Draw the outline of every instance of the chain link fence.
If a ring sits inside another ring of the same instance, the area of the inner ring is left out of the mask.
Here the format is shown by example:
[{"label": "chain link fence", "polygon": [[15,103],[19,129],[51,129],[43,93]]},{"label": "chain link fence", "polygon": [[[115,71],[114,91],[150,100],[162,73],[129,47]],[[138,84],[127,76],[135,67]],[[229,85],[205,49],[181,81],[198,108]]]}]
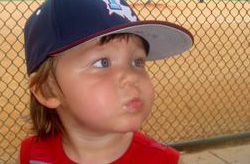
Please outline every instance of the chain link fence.
[{"label": "chain link fence", "polygon": [[[195,139],[202,139],[224,134],[233,134],[243,132],[250,131],[250,11],[250,1],[225,1],[219,0],[211,1],[207,0],[203,1],[189,0],[153,0],[149,1],[135,0],[127,0],[136,11],[141,19],[154,20],[160,20],[174,22],[183,26],[190,30],[193,34],[195,39],[195,43],[191,50],[180,55],[168,59],[148,63],[147,67],[151,77],[155,90],[155,101],[152,114],[144,125],[142,130],[162,142],[171,143]],[[0,1],[0,163],[16,163],[18,154],[18,148],[21,141],[27,134],[28,130],[28,126],[24,120],[29,113],[28,108],[29,91],[27,89],[27,83],[26,68],[24,59],[23,38],[22,30],[27,19],[30,15],[43,1],[24,1]]]}]

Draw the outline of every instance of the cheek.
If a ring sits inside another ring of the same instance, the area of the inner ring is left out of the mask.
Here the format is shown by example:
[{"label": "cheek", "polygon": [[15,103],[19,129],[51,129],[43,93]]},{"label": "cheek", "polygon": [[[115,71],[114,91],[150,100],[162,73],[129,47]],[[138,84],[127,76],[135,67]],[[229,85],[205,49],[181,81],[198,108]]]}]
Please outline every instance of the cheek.
[{"label": "cheek", "polygon": [[140,89],[142,93],[142,95],[146,101],[147,106],[150,108],[152,107],[152,105],[154,98],[154,92],[152,84],[150,79],[149,76],[145,75],[142,79],[143,79],[141,82],[140,87],[141,87]]},{"label": "cheek", "polygon": [[152,107],[152,104],[154,100],[155,95],[154,94],[154,90],[153,90],[151,82],[149,82],[148,87],[148,93],[147,94],[149,98],[148,98],[150,103],[150,107]]},{"label": "cheek", "polygon": [[66,103],[70,105],[72,107],[77,110],[81,110],[83,111],[87,109],[93,112],[101,112],[106,109],[104,108],[109,108],[115,100],[114,89],[114,85],[112,81],[102,80],[95,80],[90,79],[86,80],[80,80],[76,83],[72,83],[71,87],[69,87],[65,88],[66,93],[64,94],[67,95],[66,99]]},{"label": "cheek", "polygon": [[149,95],[149,96],[153,96],[152,99],[154,96],[154,92],[152,83],[150,78],[148,74],[144,75],[144,79],[143,77],[144,81],[143,79],[144,83],[144,87],[146,91]]},{"label": "cheek", "polygon": [[117,99],[116,93],[115,95],[116,91],[114,85],[112,82],[104,81],[101,82],[93,86],[92,85],[92,89],[90,89],[88,99],[91,99],[88,101],[90,101],[100,108],[104,108],[102,109],[109,108],[112,104],[112,106],[116,104],[113,103],[116,102],[116,97]]},{"label": "cheek", "polygon": [[154,98],[154,90],[153,90],[151,82],[147,85],[147,91],[146,95],[148,95],[148,98],[151,103],[153,102]]}]

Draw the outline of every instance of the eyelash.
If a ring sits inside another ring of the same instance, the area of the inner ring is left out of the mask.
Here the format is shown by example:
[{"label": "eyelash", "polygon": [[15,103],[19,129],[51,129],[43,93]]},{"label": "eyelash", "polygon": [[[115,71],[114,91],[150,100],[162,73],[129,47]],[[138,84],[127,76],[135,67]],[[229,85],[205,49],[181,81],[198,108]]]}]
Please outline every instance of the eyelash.
[{"label": "eyelash", "polygon": [[[111,64],[110,59],[106,58],[103,58],[96,60],[93,64],[94,67],[98,68],[102,68],[109,67]],[[132,62],[132,66],[137,67],[144,68],[145,66],[145,59],[143,58],[136,58],[138,59],[134,59]]]}]

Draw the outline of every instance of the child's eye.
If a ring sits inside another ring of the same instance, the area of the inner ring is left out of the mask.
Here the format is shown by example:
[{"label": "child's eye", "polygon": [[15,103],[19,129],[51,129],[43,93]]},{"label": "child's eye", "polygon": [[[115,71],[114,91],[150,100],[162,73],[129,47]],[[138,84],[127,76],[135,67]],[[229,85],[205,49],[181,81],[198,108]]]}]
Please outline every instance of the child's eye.
[{"label": "child's eye", "polygon": [[110,60],[107,58],[102,58],[94,62],[93,66],[99,68],[105,67],[109,67],[110,65]]},{"label": "child's eye", "polygon": [[145,59],[141,58],[137,58],[139,59],[135,59],[132,64],[133,66],[138,67],[145,67]]}]

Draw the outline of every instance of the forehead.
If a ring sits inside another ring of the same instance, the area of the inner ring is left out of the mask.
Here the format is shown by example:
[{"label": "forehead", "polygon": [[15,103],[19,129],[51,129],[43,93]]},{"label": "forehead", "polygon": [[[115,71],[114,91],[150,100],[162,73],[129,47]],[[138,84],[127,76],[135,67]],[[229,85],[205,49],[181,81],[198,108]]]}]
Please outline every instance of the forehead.
[{"label": "forehead", "polygon": [[100,43],[103,44],[104,44],[116,39],[120,40],[124,40],[128,42],[129,40],[133,40],[137,43],[139,43],[136,45],[142,48],[146,51],[146,54],[148,54],[149,50],[149,43],[143,38],[137,35],[128,33],[122,33],[120,34],[114,34],[102,37],[100,40]]},{"label": "forehead", "polygon": [[138,42],[143,42],[144,40],[144,39],[137,35],[128,33],[122,33],[118,34],[113,34],[101,37],[100,40],[100,42],[101,44],[108,43],[108,42],[116,39],[120,40],[124,40],[128,42],[128,41],[132,39],[133,40],[137,41]]},{"label": "forehead", "polygon": [[87,51],[92,49],[96,49],[100,48],[104,46],[106,47],[109,46],[109,43],[119,41],[118,44],[122,44],[127,43],[131,41],[136,47],[144,49],[146,52],[147,54],[149,47],[147,41],[146,41],[142,38],[136,35],[132,34],[127,34],[115,34],[106,36],[99,38],[94,39],[90,41],[82,43],[65,51],[61,53],[57,56],[61,56],[61,54],[71,54],[71,53]]}]

